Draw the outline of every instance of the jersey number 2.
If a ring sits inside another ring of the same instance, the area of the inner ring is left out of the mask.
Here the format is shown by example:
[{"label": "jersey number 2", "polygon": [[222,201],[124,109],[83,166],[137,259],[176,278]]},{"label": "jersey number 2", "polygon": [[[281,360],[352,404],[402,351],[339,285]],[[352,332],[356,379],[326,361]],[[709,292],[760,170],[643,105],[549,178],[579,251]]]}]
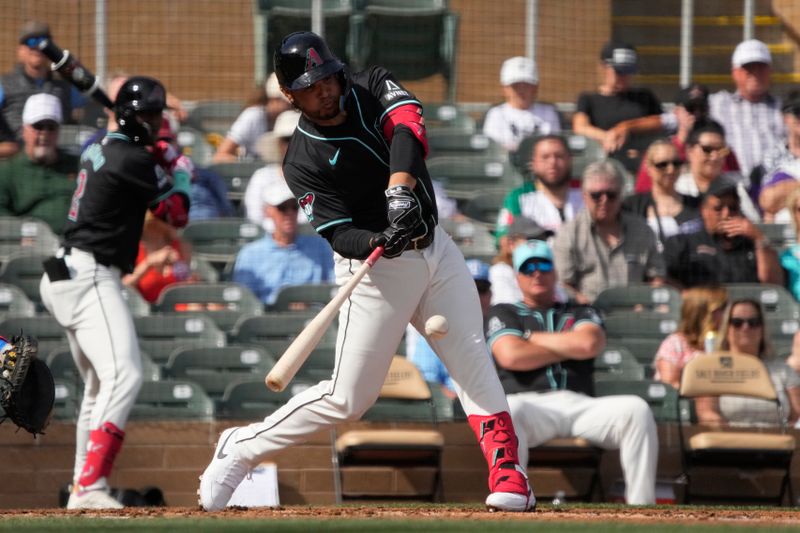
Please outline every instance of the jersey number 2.
[{"label": "jersey number 2", "polygon": [[72,198],[71,205],[68,214],[68,219],[73,222],[77,221],[77,218],[81,199],[85,192],[85,188],[87,179],[87,173],[85,169],[82,169],[78,175],[76,188]]}]

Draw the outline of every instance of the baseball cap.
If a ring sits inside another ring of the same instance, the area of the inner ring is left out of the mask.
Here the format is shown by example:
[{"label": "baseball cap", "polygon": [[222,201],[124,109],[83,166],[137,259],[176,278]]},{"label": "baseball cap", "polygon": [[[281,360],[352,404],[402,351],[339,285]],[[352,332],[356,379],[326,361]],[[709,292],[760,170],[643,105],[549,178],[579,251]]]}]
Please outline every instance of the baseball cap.
[{"label": "baseball cap", "polygon": [[26,125],[30,125],[45,120],[51,120],[62,124],[62,109],[60,100],[56,96],[45,93],[37,93],[29,97],[25,103],[22,116],[22,122]]},{"label": "baseball cap", "polygon": [[750,63],[763,63],[771,65],[772,61],[771,54],[766,44],[759,40],[755,39],[749,39],[738,44],[732,56],[732,66],[738,68]]},{"label": "baseball cap", "polygon": [[721,197],[730,194],[736,195],[738,199],[737,183],[728,177],[721,176],[714,180],[713,180],[706,191],[703,196],[706,197],[712,196],[717,197]]},{"label": "baseball cap", "polygon": [[20,28],[19,39],[19,44],[27,44],[27,40],[32,38],[51,37],[50,29],[47,23],[33,20],[27,22]]},{"label": "baseball cap", "polygon": [[465,261],[472,278],[476,281],[489,281],[489,265],[486,263],[477,259],[469,259]]},{"label": "baseball cap", "polygon": [[555,234],[553,231],[544,229],[531,219],[523,216],[516,216],[512,222],[508,227],[506,234],[510,236],[522,236],[527,239],[533,239],[544,240]]},{"label": "baseball cap", "polygon": [[279,98],[288,101],[287,97],[283,93],[280,89],[280,85],[277,78],[277,75],[273,72],[267,79],[265,85],[265,90],[267,97],[271,99],[275,98]]},{"label": "baseball cap", "polygon": [[293,194],[286,183],[284,179],[275,179],[268,183],[264,188],[262,192],[262,200],[267,204],[273,206],[278,206],[283,203],[294,198]]},{"label": "baseball cap", "polygon": [[601,60],[607,65],[612,67],[618,74],[634,74],[638,69],[638,57],[635,48],[630,44],[611,41],[605,44],[601,52]]},{"label": "baseball cap", "polygon": [[692,83],[692,84],[679,90],[675,98],[675,104],[684,107],[688,107],[694,105],[708,105],[709,89],[704,85],[696,83]]},{"label": "baseball cap", "polygon": [[512,255],[512,260],[515,271],[519,271],[522,266],[529,260],[534,259],[541,259],[553,262],[553,256],[551,248],[546,242],[539,240],[532,240],[515,248]]},{"label": "baseball cap", "polygon": [[501,68],[500,75],[500,79],[501,85],[506,86],[521,82],[523,83],[538,84],[538,75],[536,63],[532,59],[521,56],[517,56],[505,60]]}]

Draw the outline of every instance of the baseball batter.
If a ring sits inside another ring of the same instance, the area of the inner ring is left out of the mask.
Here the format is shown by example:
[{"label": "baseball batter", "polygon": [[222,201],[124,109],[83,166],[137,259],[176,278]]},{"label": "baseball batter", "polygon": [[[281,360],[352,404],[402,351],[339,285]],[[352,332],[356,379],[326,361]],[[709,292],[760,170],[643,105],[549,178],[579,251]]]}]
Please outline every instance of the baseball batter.
[{"label": "baseball batter", "polygon": [[90,145],[81,155],[81,165],[65,229],[63,245],[56,255],[45,262],[45,273],[40,284],[41,297],[45,306],[66,330],[71,352],[85,384],[77,425],[74,477],[68,508],[121,508],[121,504],[109,495],[107,480],[125,436],[124,428],[142,382],[141,359],[132,317],[122,293],[121,275],[132,271],[137,253],[145,212],[149,207],[158,216],[176,226],[184,225],[187,220],[190,176],[176,154],[162,145],[153,147],[153,140],[160,127],[165,103],[165,91],[161,83],[151,78],[133,77],[123,84],[114,103],[119,131],[107,135],[101,142]]},{"label": "baseball batter", "polygon": [[287,36],[275,53],[276,70],[281,87],[293,105],[303,113],[284,161],[284,174],[302,209],[319,234],[329,241],[335,253],[337,283],[342,284],[361,266],[362,261],[378,245],[385,247],[384,258],[376,263],[340,310],[335,368],[331,378],[297,395],[262,422],[223,431],[212,460],[201,477],[200,502],[205,510],[221,510],[248,471],[272,453],[304,440],[307,435],[338,422],[358,419],[377,399],[391,361],[409,321],[424,335],[424,323],[433,315],[444,315],[451,322],[448,336],[428,340],[447,367],[489,465],[489,495],[485,503],[491,510],[526,511],[536,502],[517,459],[517,441],[503,392],[484,341],[478,295],[462,255],[448,235],[437,226],[437,209],[424,160],[427,147],[421,104],[386,70],[377,66],[352,76],[319,36],[305,31]]}]

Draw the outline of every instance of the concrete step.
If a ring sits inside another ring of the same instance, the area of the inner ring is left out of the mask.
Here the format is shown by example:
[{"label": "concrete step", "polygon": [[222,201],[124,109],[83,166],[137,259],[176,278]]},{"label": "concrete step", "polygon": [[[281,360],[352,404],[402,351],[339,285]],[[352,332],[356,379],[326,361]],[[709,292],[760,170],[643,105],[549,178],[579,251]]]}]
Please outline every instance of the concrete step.
[{"label": "concrete step", "polygon": [[[653,1],[631,0],[614,0],[612,4],[612,15],[670,16],[680,16],[682,0],[665,0]],[[703,0],[694,2],[694,15],[699,16],[738,15],[743,15],[743,2],[730,0]],[[772,14],[771,0],[756,0],[754,10],[756,15]]]}]

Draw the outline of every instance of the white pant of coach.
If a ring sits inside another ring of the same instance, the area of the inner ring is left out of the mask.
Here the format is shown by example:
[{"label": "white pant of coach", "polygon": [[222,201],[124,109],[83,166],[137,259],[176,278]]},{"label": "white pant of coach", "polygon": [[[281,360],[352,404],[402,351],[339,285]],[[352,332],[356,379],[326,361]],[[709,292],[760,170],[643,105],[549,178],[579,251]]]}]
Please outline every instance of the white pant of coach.
[{"label": "white pant of coach", "polygon": [[[439,340],[427,339],[441,358],[457,386],[457,392],[467,414],[488,415],[509,410],[499,380],[485,378],[497,374],[485,344],[478,295],[462,254],[449,236],[437,226],[434,243],[422,251],[410,250],[393,259],[379,259],[340,310],[335,366],[331,380],[323,381],[299,394],[264,420],[243,428],[236,433],[236,442],[241,445],[243,459],[252,464],[281,449],[304,440],[310,434],[339,422],[358,419],[376,400],[407,324],[411,322],[419,332],[424,332],[424,322],[433,315],[443,315],[449,320],[450,332]],[[336,282],[341,285],[362,265],[361,261],[346,259],[336,255]]]},{"label": "white pant of coach", "polygon": [[117,267],[98,264],[91,253],[73,248],[64,258],[72,279],[51,282],[46,273],[40,282],[40,292],[43,304],[65,330],[72,355],[84,383],[84,393],[77,422],[75,478],[79,476],[85,463],[90,431],[109,421],[123,430],[142,383],[141,357],[132,317],[122,293],[121,272]]},{"label": "white pant of coach", "polygon": [[620,451],[620,461],[624,475],[626,503],[636,505],[651,505],[655,503],[655,486],[658,452],[658,440],[656,426],[649,406],[643,399],[632,395],[620,395],[595,398],[568,390],[540,393],[528,392],[507,395],[511,415],[519,440],[519,457],[521,466],[527,465],[529,448],[534,447],[554,438],[580,437],[603,449]]}]

